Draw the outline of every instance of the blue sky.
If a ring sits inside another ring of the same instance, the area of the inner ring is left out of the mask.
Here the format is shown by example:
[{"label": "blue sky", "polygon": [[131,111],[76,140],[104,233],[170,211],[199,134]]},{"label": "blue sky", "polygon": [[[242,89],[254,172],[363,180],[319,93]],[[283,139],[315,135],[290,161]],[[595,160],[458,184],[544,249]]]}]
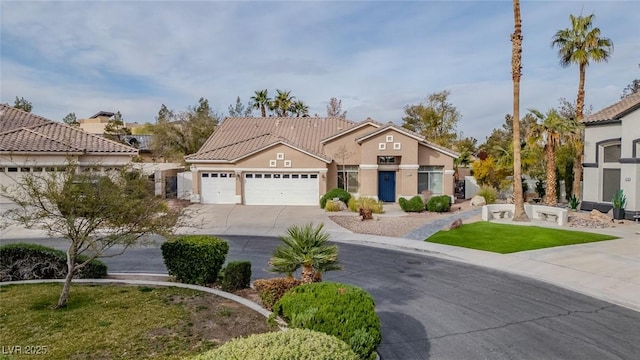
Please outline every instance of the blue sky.
[{"label": "blue sky", "polygon": [[[324,115],[330,97],[340,98],[350,120],[359,121],[367,117],[383,122],[401,122],[404,106],[422,101],[428,94],[449,89],[450,99],[462,115],[457,131],[483,142],[492,129],[502,126],[504,115],[512,111],[510,67],[513,20],[512,1],[304,1],[300,2],[216,1],[1,1],[0,6],[0,102],[12,104],[17,95],[32,101],[35,113],[57,121],[72,111],[81,119],[100,111],[121,111],[127,122],[153,122],[162,103],[178,111],[197,104],[199,97],[206,97],[215,111],[225,114],[238,95],[246,103],[257,89],[287,90],[310,106],[310,114]],[[558,98],[576,99],[578,67],[563,68],[558,64],[557,51],[550,46],[553,33],[569,26],[569,14],[596,14],[595,25],[614,42],[615,51],[607,64],[592,64],[587,71],[586,102],[596,110],[618,101],[623,88],[640,75],[640,1],[522,1],[524,46],[521,97],[521,115],[530,107],[543,111],[558,105]]]}]

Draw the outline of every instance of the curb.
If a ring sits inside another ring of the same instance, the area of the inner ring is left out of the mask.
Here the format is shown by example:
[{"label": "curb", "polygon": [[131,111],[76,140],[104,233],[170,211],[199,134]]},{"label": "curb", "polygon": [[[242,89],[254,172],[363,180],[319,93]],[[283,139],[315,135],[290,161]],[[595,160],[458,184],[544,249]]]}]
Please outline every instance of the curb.
[{"label": "curb", "polygon": [[[272,313],[254,302],[239,296],[219,290],[203,286],[180,283],[164,281],[125,279],[73,279],[72,283],[99,284],[120,284],[135,285],[158,286],[185,288],[208,293],[215,295],[234,301],[259,313],[268,319]],[[48,283],[64,283],[65,279],[40,279],[38,280],[28,280],[1,282],[0,286]],[[126,276],[128,277],[145,276],[168,277],[168,275],[162,274],[136,274],[119,273],[110,275],[116,276]],[[275,319],[281,329],[287,327],[287,324],[279,318]]]}]

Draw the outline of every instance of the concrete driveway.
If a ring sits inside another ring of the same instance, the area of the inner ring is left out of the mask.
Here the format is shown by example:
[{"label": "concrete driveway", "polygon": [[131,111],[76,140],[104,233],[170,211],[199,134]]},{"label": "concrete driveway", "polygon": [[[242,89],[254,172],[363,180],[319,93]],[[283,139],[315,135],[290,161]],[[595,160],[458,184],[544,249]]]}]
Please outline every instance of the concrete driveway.
[{"label": "concrete driveway", "polygon": [[352,233],[332,222],[325,211],[317,206],[256,206],[234,205],[208,205],[194,204],[185,209],[185,217],[186,223],[179,229],[180,233],[220,234],[274,236],[278,236],[284,233],[289,226],[310,223],[316,224],[324,222],[326,231]]}]

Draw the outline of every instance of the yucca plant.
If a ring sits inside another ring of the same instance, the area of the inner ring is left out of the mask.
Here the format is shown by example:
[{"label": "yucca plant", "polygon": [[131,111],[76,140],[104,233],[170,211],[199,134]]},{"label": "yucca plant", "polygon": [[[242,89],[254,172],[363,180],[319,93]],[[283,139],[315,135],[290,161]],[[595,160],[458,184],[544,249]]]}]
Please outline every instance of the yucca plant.
[{"label": "yucca plant", "polygon": [[322,280],[322,273],[329,271],[338,270],[342,269],[338,261],[338,248],[334,245],[327,245],[330,235],[323,230],[323,223],[316,226],[312,224],[307,224],[303,226],[292,226],[287,229],[287,234],[280,237],[283,243],[275,249],[269,263],[271,267],[269,271],[285,274],[292,277],[294,272],[302,267],[301,280],[304,283],[310,283]]}]

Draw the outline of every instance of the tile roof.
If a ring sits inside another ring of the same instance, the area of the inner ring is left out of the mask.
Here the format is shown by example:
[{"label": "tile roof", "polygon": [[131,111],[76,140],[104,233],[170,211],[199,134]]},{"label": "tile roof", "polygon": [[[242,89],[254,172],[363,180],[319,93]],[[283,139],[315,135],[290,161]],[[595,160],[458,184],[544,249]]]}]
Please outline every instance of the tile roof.
[{"label": "tile roof", "polygon": [[0,152],[9,152],[13,153],[28,152],[69,153],[120,154],[134,155],[138,153],[137,149],[125,145],[99,136],[90,134],[78,128],[54,121],[17,109],[5,104],[0,104]]},{"label": "tile roof", "polygon": [[587,124],[591,124],[617,120],[630,112],[640,108],[640,93],[635,93],[622,99],[618,102],[599,111],[591,115],[586,116],[582,121]]},{"label": "tile roof", "polygon": [[233,161],[253,153],[274,144],[281,143],[297,148],[319,158],[326,160],[330,159],[323,152],[321,140],[336,133],[356,125],[355,123],[339,117],[305,117],[301,118],[295,117],[232,117],[225,119],[218,128],[197,153],[187,156],[186,160],[210,160]]}]

